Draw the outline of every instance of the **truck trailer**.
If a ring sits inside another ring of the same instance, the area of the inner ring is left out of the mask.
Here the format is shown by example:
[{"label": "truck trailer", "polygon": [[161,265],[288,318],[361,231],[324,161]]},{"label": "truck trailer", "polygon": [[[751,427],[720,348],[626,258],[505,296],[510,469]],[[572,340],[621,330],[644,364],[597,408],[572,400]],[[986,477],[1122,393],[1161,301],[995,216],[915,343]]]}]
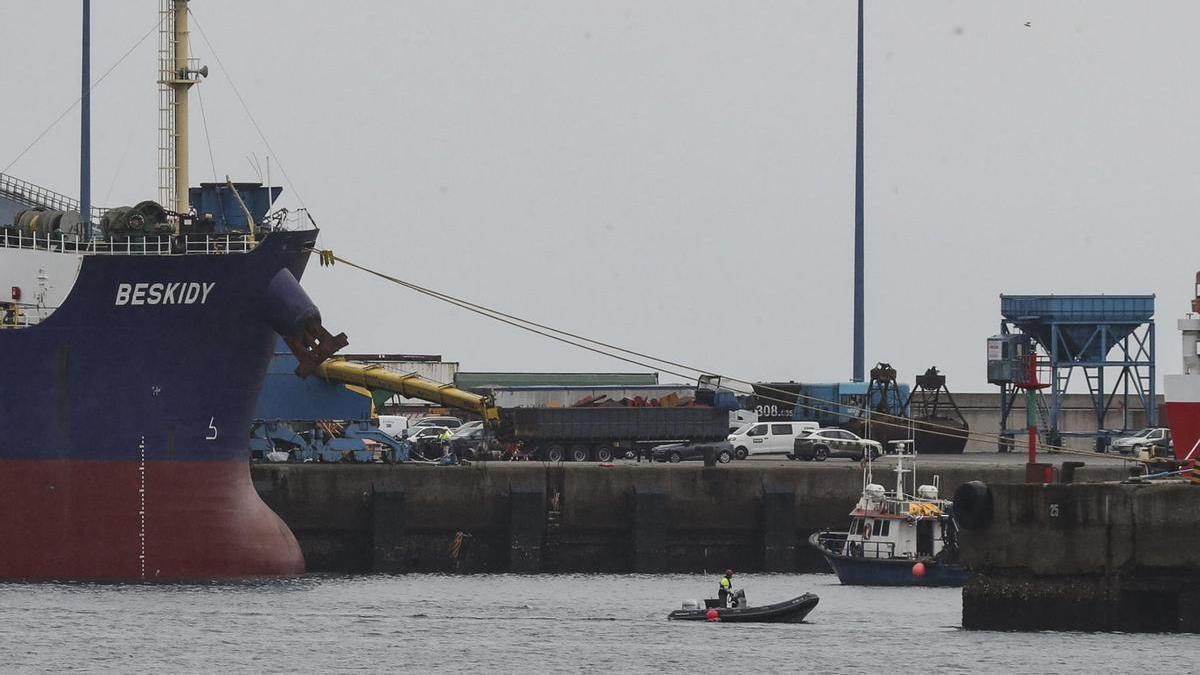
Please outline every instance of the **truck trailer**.
[{"label": "truck trailer", "polygon": [[722,440],[728,435],[728,410],[704,405],[678,407],[632,407],[628,406],[549,408],[514,408],[502,410],[497,439],[520,442],[523,453],[533,458],[548,461],[595,461],[606,462],[630,452],[666,443],[691,443]]}]

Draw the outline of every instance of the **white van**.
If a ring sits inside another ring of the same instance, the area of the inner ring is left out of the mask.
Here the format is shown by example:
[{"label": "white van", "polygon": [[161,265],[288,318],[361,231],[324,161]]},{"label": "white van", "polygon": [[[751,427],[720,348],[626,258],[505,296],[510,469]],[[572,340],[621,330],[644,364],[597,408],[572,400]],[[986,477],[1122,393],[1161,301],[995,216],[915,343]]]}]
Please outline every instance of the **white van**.
[{"label": "white van", "polygon": [[409,421],[407,417],[398,415],[392,416],[380,415],[378,419],[380,429],[394,438],[399,438],[403,432],[409,429]]},{"label": "white van", "polygon": [[747,424],[728,436],[728,440],[733,446],[736,459],[744,459],[749,456],[768,456],[772,455],[785,456],[793,452],[795,440],[820,428],[819,423],[803,421],[779,421]]}]

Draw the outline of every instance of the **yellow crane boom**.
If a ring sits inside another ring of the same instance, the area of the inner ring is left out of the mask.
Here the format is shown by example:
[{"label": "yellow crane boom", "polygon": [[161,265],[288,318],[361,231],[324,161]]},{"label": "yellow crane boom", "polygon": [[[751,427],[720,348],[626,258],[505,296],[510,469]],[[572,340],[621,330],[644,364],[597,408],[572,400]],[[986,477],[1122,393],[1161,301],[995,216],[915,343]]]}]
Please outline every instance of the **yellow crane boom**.
[{"label": "yellow crane boom", "polygon": [[315,373],[327,381],[356,385],[372,390],[387,390],[406,397],[421,399],[445,406],[478,414],[489,424],[499,420],[499,412],[491,398],[460,389],[448,384],[442,384],[420,377],[414,373],[404,374],[390,371],[380,366],[346,361],[342,359],[328,359],[317,367]]}]

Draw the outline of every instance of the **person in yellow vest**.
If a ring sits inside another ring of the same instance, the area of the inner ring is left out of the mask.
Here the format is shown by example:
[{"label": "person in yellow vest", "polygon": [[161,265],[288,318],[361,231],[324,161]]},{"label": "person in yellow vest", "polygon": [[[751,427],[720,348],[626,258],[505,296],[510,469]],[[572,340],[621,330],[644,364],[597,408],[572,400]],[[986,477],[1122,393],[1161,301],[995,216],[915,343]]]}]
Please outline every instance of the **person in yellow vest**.
[{"label": "person in yellow vest", "polygon": [[719,582],[718,598],[722,607],[728,607],[729,597],[732,591],[732,581],[734,574],[733,569],[726,569],[724,575]]},{"label": "person in yellow vest", "polygon": [[451,451],[451,433],[448,429],[444,429],[437,437],[442,451],[441,464],[457,464],[457,457]]}]

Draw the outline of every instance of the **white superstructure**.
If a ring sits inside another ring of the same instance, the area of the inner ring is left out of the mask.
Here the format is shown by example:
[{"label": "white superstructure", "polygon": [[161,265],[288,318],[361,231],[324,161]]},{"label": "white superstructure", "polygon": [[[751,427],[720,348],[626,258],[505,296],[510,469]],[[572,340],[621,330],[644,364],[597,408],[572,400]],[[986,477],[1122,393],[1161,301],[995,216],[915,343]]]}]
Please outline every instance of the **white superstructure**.
[{"label": "white superstructure", "polygon": [[36,324],[48,317],[66,298],[77,279],[83,256],[79,253],[7,247],[4,240],[0,239],[0,328]]}]

